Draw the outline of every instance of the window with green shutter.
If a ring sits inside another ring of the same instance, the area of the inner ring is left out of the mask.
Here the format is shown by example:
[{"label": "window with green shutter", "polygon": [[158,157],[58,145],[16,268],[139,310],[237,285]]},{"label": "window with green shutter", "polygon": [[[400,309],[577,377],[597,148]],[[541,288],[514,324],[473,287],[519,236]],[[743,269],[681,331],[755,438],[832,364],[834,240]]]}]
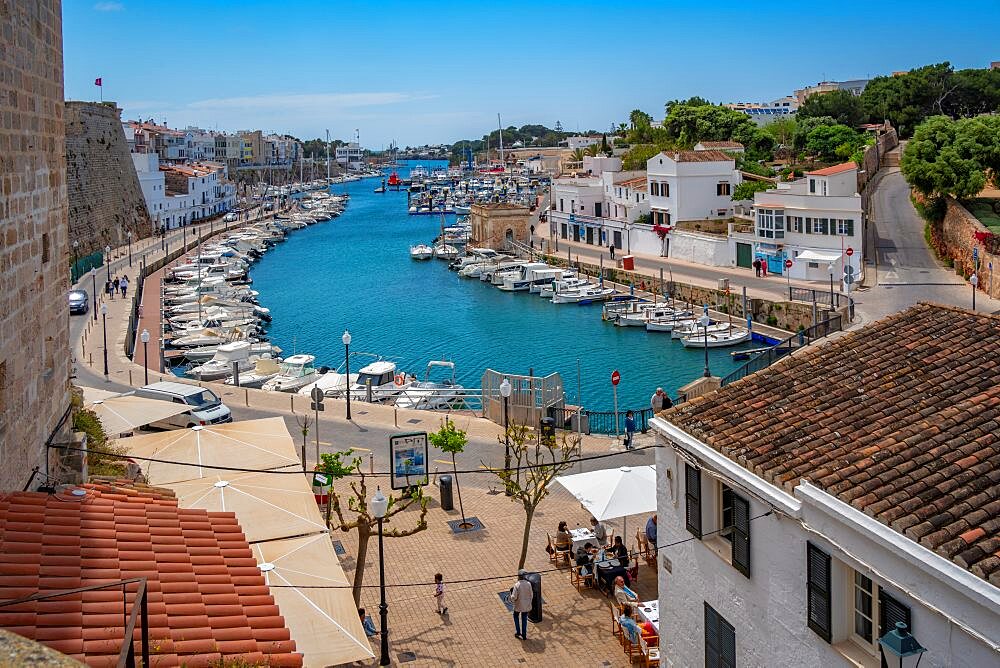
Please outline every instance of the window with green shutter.
[{"label": "window with green shutter", "polygon": [[879,637],[884,636],[888,632],[894,629],[897,622],[902,622],[906,624],[908,630],[912,633],[913,629],[910,607],[904,604],[889,594],[879,586],[878,596],[879,600]]},{"label": "window with green shutter", "polygon": [[829,643],[832,637],[831,608],[831,556],[811,543],[807,541],[807,626]]},{"label": "window with green shutter", "polygon": [[751,561],[750,552],[750,505],[748,500],[734,493],[732,497],[732,506],[733,524],[731,534],[732,556],[732,565],[747,577],[750,578],[750,565]]},{"label": "window with green shutter", "polygon": [[736,664],[735,652],[736,646],[734,627],[730,624],[705,601],[704,606],[705,640],[705,662],[706,668],[735,668]]},{"label": "window with green shutter", "polygon": [[701,540],[702,534],[701,507],[701,488],[700,469],[685,463],[685,493],[686,515],[686,529]]}]

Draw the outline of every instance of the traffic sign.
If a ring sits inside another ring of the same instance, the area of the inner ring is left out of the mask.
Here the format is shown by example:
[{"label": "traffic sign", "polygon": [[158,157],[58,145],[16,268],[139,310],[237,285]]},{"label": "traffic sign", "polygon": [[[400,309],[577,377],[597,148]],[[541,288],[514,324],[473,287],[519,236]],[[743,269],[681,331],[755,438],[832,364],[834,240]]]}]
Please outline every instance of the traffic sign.
[{"label": "traffic sign", "polygon": [[619,371],[615,370],[611,376],[611,382],[613,386],[617,386],[620,382],[621,377]]},{"label": "traffic sign", "polygon": [[784,265],[786,269],[790,269],[793,265],[793,261],[790,259],[786,259]]},{"label": "traffic sign", "polygon": [[324,393],[322,389],[318,387],[313,387],[311,391],[311,398],[313,402],[321,404],[323,403]]},{"label": "traffic sign", "polygon": [[973,259],[974,261],[978,261],[979,254],[978,250],[978,246],[974,246],[973,251]]},{"label": "traffic sign", "polygon": [[845,264],[844,269],[844,274],[847,275],[853,275],[856,271],[854,267],[853,266],[849,264]]},{"label": "traffic sign", "polygon": [[848,247],[845,252],[848,257],[852,256],[854,254],[854,250],[852,247]]}]

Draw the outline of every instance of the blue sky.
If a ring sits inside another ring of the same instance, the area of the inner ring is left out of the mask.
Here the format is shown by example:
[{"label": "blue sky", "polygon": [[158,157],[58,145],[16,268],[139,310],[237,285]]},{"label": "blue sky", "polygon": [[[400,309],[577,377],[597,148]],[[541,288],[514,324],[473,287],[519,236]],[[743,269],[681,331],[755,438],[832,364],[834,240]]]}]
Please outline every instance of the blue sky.
[{"label": "blue sky", "polygon": [[821,80],[862,78],[946,60],[958,67],[983,67],[1000,58],[1000,43],[990,29],[1000,18],[998,0],[853,2],[704,2],[700,0],[660,2],[466,2],[214,1],[64,0],[65,91],[67,99],[98,99],[94,78],[103,77],[105,98],[119,102],[126,118],[151,117],[178,127],[189,125],[230,130],[260,128],[313,139],[329,128],[333,136],[347,138],[359,128],[363,144],[376,149],[395,139],[403,146],[479,137],[496,126],[496,114],[501,112],[504,126],[561,121],[565,129],[604,129],[638,107],[660,119],[665,100],[700,95],[716,102],[772,99]]}]

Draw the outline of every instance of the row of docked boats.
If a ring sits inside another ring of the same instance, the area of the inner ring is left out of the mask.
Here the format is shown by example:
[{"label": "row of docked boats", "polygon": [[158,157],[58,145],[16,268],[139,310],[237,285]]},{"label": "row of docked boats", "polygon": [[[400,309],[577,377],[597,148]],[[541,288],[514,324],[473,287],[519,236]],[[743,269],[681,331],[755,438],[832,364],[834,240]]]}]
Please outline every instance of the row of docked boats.
[{"label": "row of docked boats", "polygon": [[411,259],[418,260],[427,260],[434,258],[451,261],[457,259],[468,242],[471,235],[471,224],[466,217],[462,217],[453,224],[446,226],[442,221],[441,234],[430,244],[416,244],[409,249]]},{"label": "row of docked boats", "polygon": [[503,175],[463,178],[447,177],[447,180],[422,180],[411,173],[411,183],[408,190],[408,211],[409,215],[465,214],[470,213],[472,204],[499,202],[534,207],[541,184],[538,179],[531,179],[526,176]]},{"label": "row of docked boats", "polygon": [[723,347],[737,345],[751,340],[752,334],[748,328],[735,325],[731,322],[715,322],[705,316],[696,316],[692,311],[673,303],[632,299],[624,302],[606,304],[603,310],[603,318],[617,326],[632,327],[644,327],[648,332],[669,333],[672,339],[679,339],[684,347]]}]

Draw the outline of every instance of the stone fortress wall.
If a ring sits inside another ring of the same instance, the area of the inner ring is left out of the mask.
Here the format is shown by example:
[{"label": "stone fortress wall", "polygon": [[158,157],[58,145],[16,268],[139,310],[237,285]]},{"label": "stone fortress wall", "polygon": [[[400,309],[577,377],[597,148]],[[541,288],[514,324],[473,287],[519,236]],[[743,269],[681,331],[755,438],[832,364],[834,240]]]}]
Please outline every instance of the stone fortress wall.
[{"label": "stone fortress wall", "polygon": [[126,231],[131,231],[133,240],[151,236],[152,224],[131,156],[120,118],[121,110],[112,102],[94,102],[66,101],[65,106],[65,139],[69,209],[69,241],[79,241],[78,255],[82,257],[102,249],[109,244],[113,248],[126,244]]}]

